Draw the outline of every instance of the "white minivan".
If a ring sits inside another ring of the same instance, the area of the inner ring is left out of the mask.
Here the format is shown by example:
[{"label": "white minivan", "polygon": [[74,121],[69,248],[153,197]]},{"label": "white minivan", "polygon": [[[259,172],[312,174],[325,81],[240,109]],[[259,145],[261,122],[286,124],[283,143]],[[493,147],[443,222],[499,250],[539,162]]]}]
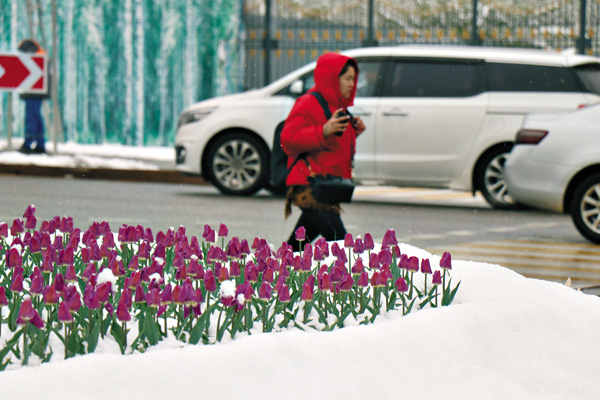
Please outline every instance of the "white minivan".
[{"label": "white minivan", "polygon": [[[504,164],[526,113],[537,112],[561,112],[600,102],[600,58],[539,50],[425,45],[408,45],[393,47],[360,48],[343,52],[357,60],[359,67],[359,79],[355,104],[350,110],[353,115],[362,117],[367,129],[357,142],[353,177],[357,184],[368,184],[480,191],[491,206],[498,208],[510,208],[514,203],[506,191]],[[176,168],[183,173],[201,175],[225,194],[249,195],[268,185],[270,150],[276,125],[286,118],[296,98],[312,87],[315,63],[311,63],[260,89],[206,100],[186,108],[180,115],[176,137]]]}]

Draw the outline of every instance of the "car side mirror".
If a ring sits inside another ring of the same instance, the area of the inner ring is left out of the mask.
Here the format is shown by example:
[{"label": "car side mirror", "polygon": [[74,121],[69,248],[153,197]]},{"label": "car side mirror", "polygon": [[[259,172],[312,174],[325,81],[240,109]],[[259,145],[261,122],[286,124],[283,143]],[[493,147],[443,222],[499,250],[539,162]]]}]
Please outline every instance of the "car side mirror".
[{"label": "car side mirror", "polygon": [[302,80],[300,80],[293,82],[290,86],[290,94],[297,97],[300,96],[304,93],[304,84]]}]

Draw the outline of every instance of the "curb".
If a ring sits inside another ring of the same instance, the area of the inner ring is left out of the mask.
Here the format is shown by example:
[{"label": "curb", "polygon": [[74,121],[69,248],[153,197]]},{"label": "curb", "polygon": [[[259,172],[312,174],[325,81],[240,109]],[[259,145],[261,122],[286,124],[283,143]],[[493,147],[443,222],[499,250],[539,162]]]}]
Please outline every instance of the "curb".
[{"label": "curb", "polygon": [[192,176],[184,175],[178,171],[170,170],[126,170],[103,168],[78,168],[47,166],[8,164],[0,164],[0,174],[27,176],[58,177],[66,177],[78,179],[92,179],[143,182],[169,183],[178,184],[190,184],[205,185],[208,183],[204,179],[198,176]]}]

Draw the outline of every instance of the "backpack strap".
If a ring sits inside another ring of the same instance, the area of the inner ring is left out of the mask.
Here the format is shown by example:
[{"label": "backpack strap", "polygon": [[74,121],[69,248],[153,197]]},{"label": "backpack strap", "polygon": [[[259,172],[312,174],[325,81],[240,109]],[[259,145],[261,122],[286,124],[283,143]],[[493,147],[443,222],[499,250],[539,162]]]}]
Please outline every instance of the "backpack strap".
[{"label": "backpack strap", "polygon": [[323,96],[318,92],[313,91],[309,93],[314,96],[319,102],[323,110],[327,120],[329,120],[330,119],[332,115],[327,102]]}]

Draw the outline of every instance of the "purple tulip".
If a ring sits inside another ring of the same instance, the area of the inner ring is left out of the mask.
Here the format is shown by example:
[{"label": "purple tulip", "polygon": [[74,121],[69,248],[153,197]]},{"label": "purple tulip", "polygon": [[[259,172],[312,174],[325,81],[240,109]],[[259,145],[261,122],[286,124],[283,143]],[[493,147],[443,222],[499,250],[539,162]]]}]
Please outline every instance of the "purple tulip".
[{"label": "purple tulip", "polygon": [[374,242],[372,237],[370,233],[366,233],[364,239],[365,249],[369,251],[372,251],[374,248]]},{"label": "purple tulip", "polygon": [[355,254],[361,254],[366,250],[365,245],[362,239],[361,238],[357,238],[354,242],[353,251]]},{"label": "purple tulip", "polygon": [[295,231],[295,239],[298,241],[302,241],[306,240],[306,229],[302,226]]},{"label": "purple tulip", "polygon": [[354,284],[354,280],[350,274],[346,273],[342,278],[340,282],[340,291],[347,292],[351,290]]},{"label": "purple tulip", "polygon": [[6,262],[6,266],[10,269],[21,267],[23,263],[23,260],[19,250],[15,247],[11,247],[7,252],[7,256],[8,258]]},{"label": "purple tulip", "polygon": [[216,237],[215,232],[209,225],[205,225],[204,230],[204,232],[202,236],[204,240],[208,243],[214,244],[216,241]]},{"label": "purple tulip", "polygon": [[146,302],[148,306],[153,308],[157,308],[161,306],[160,291],[159,289],[155,288],[148,291],[146,298]]},{"label": "purple tulip", "polygon": [[380,268],[380,266],[379,257],[377,253],[371,253],[369,261],[369,267],[372,269],[376,269]]},{"label": "purple tulip", "polygon": [[246,281],[251,282],[257,282],[258,278],[258,269],[254,263],[255,262],[249,261],[246,266],[244,273],[244,277]]},{"label": "purple tulip", "polygon": [[307,284],[303,285],[303,288],[301,296],[301,300],[308,301],[312,301],[313,299],[314,291],[312,285],[305,285]]},{"label": "purple tulip", "polygon": [[385,234],[382,243],[382,247],[389,247],[397,245],[398,243],[394,229],[388,229]]},{"label": "purple tulip", "polygon": [[20,267],[16,267],[13,271],[10,288],[9,289],[10,291],[18,293],[23,291],[23,269]]},{"label": "purple tulip", "polygon": [[71,234],[73,232],[74,228],[74,222],[72,217],[63,217],[60,224],[59,229],[62,233],[67,233]]},{"label": "purple tulip", "polygon": [[259,298],[264,300],[268,300],[271,298],[272,294],[272,289],[271,285],[267,282],[263,282],[260,287],[259,290]]},{"label": "purple tulip", "polygon": [[64,288],[64,298],[70,310],[76,312],[80,310],[81,304],[81,296],[76,285],[69,285]]},{"label": "purple tulip", "polygon": [[347,232],[344,238],[344,247],[347,248],[353,248],[354,246],[354,240],[352,234],[348,233]]},{"label": "purple tulip", "polygon": [[432,270],[429,259],[423,259],[421,263],[421,272],[424,274],[431,274],[432,272]]},{"label": "purple tulip", "polygon": [[403,278],[401,277],[397,279],[395,283],[396,290],[401,293],[404,293],[408,291],[408,286],[406,280]]},{"label": "purple tulip", "polygon": [[7,300],[5,287],[1,286],[0,287],[0,307],[9,305],[8,304],[8,300]]},{"label": "purple tulip", "polygon": [[331,281],[330,276],[328,273],[324,273],[320,278],[319,276],[319,282],[318,286],[319,290],[324,291],[324,292],[331,291],[332,285]]},{"label": "purple tulip", "polygon": [[283,303],[289,303],[291,299],[290,295],[290,291],[288,286],[287,285],[283,285],[278,292],[279,300],[280,301]]},{"label": "purple tulip", "polygon": [[27,218],[31,216],[33,216],[36,211],[36,209],[34,205],[33,204],[28,206],[23,215],[23,218]]},{"label": "purple tulip", "polygon": [[229,232],[227,227],[225,224],[221,223],[219,227],[218,234],[219,237],[227,237]]},{"label": "purple tulip", "polygon": [[439,270],[436,270],[433,274],[432,278],[432,282],[434,285],[438,285],[442,283],[441,274]]},{"label": "purple tulip", "polygon": [[357,285],[360,287],[367,287],[369,284],[369,280],[368,275],[366,271],[363,271],[360,276],[357,282]]},{"label": "purple tulip", "polygon": [[390,248],[385,247],[387,248],[382,248],[380,252],[378,253],[379,261],[380,264],[388,263],[391,264],[392,262],[392,254]]},{"label": "purple tulip", "polygon": [[44,289],[44,280],[41,271],[38,267],[35,267],[34,271],[31,276],[30,279],[31,279],[31,283],[29,291],[32,295],[40,295],[43,293]]},{"label": "purple tulip", "polygon": [[46,305],[53,305],[58,303],[59,297],[55,288],[53,285],[49,285],[44,288],[43,297],[43,303]]},{"label": "purple tulip", "polygon": [[444,252],[442,257],[440,261],[440,267],[445,269],[450,270],[452,269],[451,254],[448,252]]},{"label": "purple tulip", "polygon": [[35,216],[33,215],[29,216],[28,216],[25,221],[25,229],[32,230],[34,230],[36,226],[37,222],[37,220]]},{"label": "purple tulip", "polygon": [[32,303],[31,299],[27,296],[24,301],[22,303],[20,307],[18,315],[18,319],[24,322],[19,325],[23,325],[33,319],[36,311],[35,310]]},{"label": "purple tulip", "polygon": [[122,295],[118,303],[116,315],[118,320],[122,322],[127,322],[131,320],[131,316],[128,309],[127,304],[127,299],[123,296]]},{"label": "purple tulip", "polygon": [[419,270],[419,260],[417,257],[413,256],[412,256],[408,258],[407,263],[407,268],[409,271],[418,272]]},{"label": "purple tulip", "polygon": [[351,271],[353,275],[359,275],[363,272],[365,267],[364,267],[362,258],[360,256],[354,263],[352,267],[352,271]]},{"label": "purple tulip", "polygon": [[58,311],[58,321],[62,323],[72,323],[73,321],[73,317],[66,302],[65,303],[64,301],[60,303]]},{"label": "purple tulip", "polygon": [[92,286],[88,284],[85,289],[84,292],[83,298],[85,306],[91,310],[97,309],[101,308],[101,306],[98,295],[95,290]]},{"label": "purple tulip", "polygon": [[205,289],[206,287],[207,292],[214,292],[217,288],[216,284],[216,280],[214,276],[214,272],[213,271],[209,269],[206,273],[204,279]]},{"label": "purple tulip", "polygon": [[4,222],[0,222],[0,238],[6,238],[8,235],[8,224]]}]

